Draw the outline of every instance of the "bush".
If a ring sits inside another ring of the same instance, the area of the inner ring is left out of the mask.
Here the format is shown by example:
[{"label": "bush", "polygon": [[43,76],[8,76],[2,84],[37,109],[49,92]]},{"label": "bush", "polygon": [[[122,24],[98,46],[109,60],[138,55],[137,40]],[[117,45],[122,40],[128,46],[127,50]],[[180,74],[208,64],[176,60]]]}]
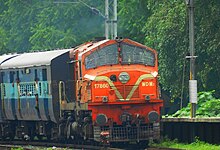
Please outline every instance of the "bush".
[{"label": "bush", "polygon": [[[215,91],[210,91],[208,92],[199,92],[198,95],[198,101],[196,115],[198,117],[220,117],[220,99],[216,99],[213,95]],[[190,102],[188,105],[180,110],[179,110],[175,113],[170,116],[172,117],[189,117],[190,115]]]}]

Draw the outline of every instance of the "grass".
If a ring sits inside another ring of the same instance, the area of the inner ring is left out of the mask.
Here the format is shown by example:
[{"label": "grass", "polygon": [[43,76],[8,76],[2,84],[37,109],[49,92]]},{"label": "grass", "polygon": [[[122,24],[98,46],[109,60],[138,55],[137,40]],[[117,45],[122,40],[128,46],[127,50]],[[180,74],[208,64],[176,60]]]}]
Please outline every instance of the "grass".
[{"label": "grass", "polygon": [[150,146],[157,147],[175,148],[179,149],[188,150],[220,150],[220,145],[214,145],[207,143],[204,142],[199,140],[200,139],[195,139],[195,142],[189,144],[187,143],[179,143],[178,140],[170,140],[166,138],[164,140],[159,143],[150,143]]}]

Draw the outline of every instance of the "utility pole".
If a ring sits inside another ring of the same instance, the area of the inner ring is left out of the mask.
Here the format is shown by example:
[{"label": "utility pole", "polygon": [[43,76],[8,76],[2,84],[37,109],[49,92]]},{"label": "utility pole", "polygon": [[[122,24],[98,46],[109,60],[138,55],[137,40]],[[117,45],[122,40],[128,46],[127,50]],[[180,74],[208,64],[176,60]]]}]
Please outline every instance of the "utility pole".
[{"label": "utility pole", "polygon": [[189,88],[189,92],[191,107],[191,112],[190,114],[191,118],[195,118],[196,117],[196,113],[197,97],[197,80],[195,78],[195,58],[198,56],[195,56],[195,48],[194,31],[194,5],[193,0],[186,0],[186,3],[188,7],[189,21],[189,42],[190,56],[186,57],[190,59],[190,73]]},{"label": "utility pole", "polygon": [[[106,36],[107,38],[105,39],[109,39],[109,33],[110,35],[110,39],[115,39],[117,36],[117,0],[110,0],[110,3],[109,0],[105,0],[105,16],[106,20],[105,25],[106,26],[105,29]],[[112,9],[113,9],[113,11],[109,11]]]},{"label": "utility pole", "polygon": [[105,38],[108,39],[109,37],[109,9],[108,11],[109,1],[107,0],[105,0]]},{"label": "utility pole", "polygon": [[117,0],[114,0],[114,5],[113,3],[114,7],[113,6],[114,10],[113,8],[114,13],[113,15],[114,15],[113,25],[114,27],[114,34],[113,38],[114,40],[117,36]]}]

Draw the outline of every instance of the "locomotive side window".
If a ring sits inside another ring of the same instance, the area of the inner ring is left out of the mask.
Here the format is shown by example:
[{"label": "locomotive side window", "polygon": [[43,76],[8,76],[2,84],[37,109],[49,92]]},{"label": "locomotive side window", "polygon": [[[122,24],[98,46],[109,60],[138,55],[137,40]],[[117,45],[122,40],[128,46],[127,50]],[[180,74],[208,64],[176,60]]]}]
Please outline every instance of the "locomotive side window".
[{"label": "locomotive side window", "polygon": [[122,48],[122,64],[142,64],[150,66],[155,66],[155,55],[152,51],[148,50],[144,49],[146,48],[138,47],[133,45],[129,45],[124,43],[123,42],[121,46]]},{"label": "locomotive side window", "polygon": [[109,45],[100,49],[99,49],[95,51],[85,58],[85,63],[86,69],[96,68],[96,67],[100,66],[109,65],[118,64],[118,53],[117,44],[112,44],[114,45]]}]

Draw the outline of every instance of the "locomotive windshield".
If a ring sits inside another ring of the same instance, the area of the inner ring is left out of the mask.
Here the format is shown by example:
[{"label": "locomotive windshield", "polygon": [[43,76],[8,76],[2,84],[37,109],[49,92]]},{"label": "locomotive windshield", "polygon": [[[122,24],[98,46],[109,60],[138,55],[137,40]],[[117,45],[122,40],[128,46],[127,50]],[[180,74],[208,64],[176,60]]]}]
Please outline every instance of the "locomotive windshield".
[{"label": "locomotive windshield", "polygon": [[123,42],[121,46],[122,58],[122,64],[142,64],[150,66],[155,66],[155,56],[153,52],[149,50],[144,49],[146,48],[138,47],[133,45],[129,45],[124,43]]},{"label": "locomotive windshield", "polygon": [[[121,52],[120,56],[122,57],[122,64],[141,64],[151,66],[155,66],[155,54],[151,51],[144,48],[132,45],[126,44],[127,43],[122,43],[121,46]],[[111,65],[118,64],[118,45],[116,44],[112,44],[97,50],[93,52],[85,58],[85,65],[86,69],[96,68],[97,67],[107,65]]]},{"label": "locomotive windshield", "polygon": [[86,69],[96,68],[96,67],[100,66],[109,65],[118,64],[118,53],[117,44],[112,44],[114,45],[109,45],[100,49],[99,49],[95,51],[85,58],[85,65]]}]

